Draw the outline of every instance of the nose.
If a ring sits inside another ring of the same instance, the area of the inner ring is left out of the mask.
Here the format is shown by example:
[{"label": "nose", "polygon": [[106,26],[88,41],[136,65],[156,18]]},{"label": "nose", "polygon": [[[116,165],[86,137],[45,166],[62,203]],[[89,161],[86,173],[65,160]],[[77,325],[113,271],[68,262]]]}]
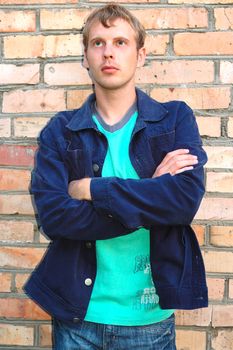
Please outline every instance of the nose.
[{"label": "nose", "polygon": [[105,59],[111,58],[112,59],[114,57],[113,48],[111,44],[106,43],[105,48],[103,54]]}]

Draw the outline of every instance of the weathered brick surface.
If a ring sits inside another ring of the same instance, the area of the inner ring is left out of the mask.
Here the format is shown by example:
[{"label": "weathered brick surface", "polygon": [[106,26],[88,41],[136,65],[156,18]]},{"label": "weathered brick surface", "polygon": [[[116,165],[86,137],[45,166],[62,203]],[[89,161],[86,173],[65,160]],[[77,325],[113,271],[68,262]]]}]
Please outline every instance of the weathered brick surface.
[{"label": "weathered brick surface", "polygon": [[2,220],[0,222],[0,230],[1,234],[0,239],[1,242],[10,243],[14,243],[33,242],[34,238],[34,225],[32,222],[24,221]]},{"label": "weathered brick surface", "polygon": [[183,88],[185,87],[155,88],[151,90],[151,96],[161,102],[165,102],[169,100],[183,100],[187,103],[194,109],[215,109],[228,108],[231,102],[231,88],[223,86],[224,87],[209,87],[203,86],[205,87],[189,87]]},{"label": "weathered brick surface", "polygon": [[[33,268],[39,262],[47,248],[48,239],[37,231],[34,208],[28,190],[37,144],[37,137],[52,115],[61,110],[79,108],[92,91],[92,83],[87,71],[82,67],[83,53],[81,31],[86,18],[92,9],[111,1],[46,0],[0,0],[0,208],[0,348],[39,350],[52,348],[50,317],[34,303],[25,297],[23,287]],[[232,316],[233,286],[233,200],[232,196],[233,188],[233,58],[233,0],[143,0],[139,3],[134,0],[123,0],[145,26],[147,33],[145,45],[148,56],[144,67],[136,70],[136,84],[158,101],[183,100],[193,108],[209,160],[205,167],[206,196],[203,200],[192,225],[202,250],[208,276],[207,280],[210,302],[208,308],[190,311],[182,310],[176,312],[177,350],[233,350],[233,320]]]},{"label": "weathered brick surface", "polygon": [[21,318],[31,320],[48,320],[50,319],[49,315],[40,308],[32,301],[28,299],[22,298],[3,298],[1,299],[0,308],[0,317],[6,317],[12,319],[19,319]]},{"label": "weathered brick surface", "polygon": [[227,192],[232,193],[233,191],[233,173],[229,173],[225,172],[225,173],[220,172],[222,173],[216,172],[218,173],[213,172],[209,172],[208,174],[207,172],[207,188],[206,186],[207,191],[212,192]]},{"label": "weathered brick surface", "polygon": [[34,332],[34,331],[33,327],[23,326],[19,325],[1,324],[0,323],[1,344],[5,345],[26,346],[33,346]]},{"label": "weathered brick surface", "polygon": [[44,347],[46,346],[48,347],[52,345],[51,327],[50,325],[49,325],[41,325],[40,328],[40,345]]},{"label": "weathered brick surface", "polygon": [[5,92],[3,95],[3,113],[21,113],[44,112],[53,112],[65,109],[64,90],[60,89],[60,90],[39,89],[41,90],[29,90],[25,91],[21,90],[16,90],[9,92]]},{"label": "weathered brick surface", "polygon": [[226,30],[233,29],[233,9],[231,8],[216,8],[214,11],[216,29],[222,30]]},{"label": "weathered brick surface", "polygon": [[191,349],[206,350],[206,333],[202,331],[179,330],[177,330],[176,334],[177,350]]},{"label": "weathered brick surface", "polygon": [[213,350],[223,350],[232,349],[233,345],[233,333],[232,329],[229,329],[225,330],[218,330],[214,335],[211,342]]},{"label": "weathered brick surface", "polygon": [[208,83],[213,82],[214,78],[214,66],[213,62],[209,61],[200,61],[196,60],[192,61],[188,60],[182,60],[164,61],[159,62],[155,61],[148,65],[143,67],[137,71],[136,82],[140,84],[150,83],[165,84],[193,83]]},{"label": "weathered brick surface", "polygon": [[0,146],[0,165],[15,166],[31,166],[34,164],[34,160],[35,152],[37,147],[33,145],[23,146],[25,145],[9,145],[5,144],[1,145]]},{"label": "weathered brick surface", "polygon": [[212,321],[213,327],[220,327],[224,326],[229,327],[233,327],[233,305],[213,305],[213,312]]},{"label": "weathered brick surface", "polygon": [[0,26],[0,31],[3,32],[31,32],[35,31],[36,27],[36,15],[35,11],[26,11],[28,10],[23,11],[1,10],[0,11],[0,19],[1,17]]},{"label": "weathered brick surface", "polygon": [[32,58],[41,57],[43,58],[48,57],[71,56],[76,56],[82,54],[82,50],[80,36],[79,34],[71,34],[67,35],[52,35],[44,36],[46,35],[29,36],[21,35],[5,37],[4,42],[4,52],[6,58]]},{"label": "weathered brick surface", "polygon": [[20,66],[15,65],[11,64],[0,64],[0,80],[1,84],[35,84],[39,83],[39,64],[27,64]]},{"label": "weathered brick surface", "polygon": [[185,311],[186,310],[180,310],[176,311],[176,325],[181,326],[187,325],[192,326],[207,326],[210,324],[211,320],[212,309],[212,305],[207,308]]},{"label": "weathered brick surface", "polygon": [[212,245],[217,246],[229,247],[233,247],[233,226],[212,226],[210,229],[210,241]]},{"label": "weathered brick surface", "polygon": [[174,50],[177,55],[189,55],[191,56],[196,55],[200,56],[207,55],[232,55],[233,36],[233,32],[209,32],[207,33],[183,33],[175,34],[174,39]]}]

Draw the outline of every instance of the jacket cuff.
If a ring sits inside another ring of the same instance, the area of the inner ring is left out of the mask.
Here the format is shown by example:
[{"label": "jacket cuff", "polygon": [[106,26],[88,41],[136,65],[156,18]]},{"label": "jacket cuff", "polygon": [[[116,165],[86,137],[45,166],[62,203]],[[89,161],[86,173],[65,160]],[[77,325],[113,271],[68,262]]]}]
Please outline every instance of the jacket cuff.
[{"label": "jacket cuff", "polygon": [[112,216],[111,212],[110,211],[110,207],[108,191],[108,185],[112,178],[110,177],[106,177],[108,178],[93,178],[91,179],[90,188],[92,202],[97,212],[98,212],[107,216],[111,218]]}]

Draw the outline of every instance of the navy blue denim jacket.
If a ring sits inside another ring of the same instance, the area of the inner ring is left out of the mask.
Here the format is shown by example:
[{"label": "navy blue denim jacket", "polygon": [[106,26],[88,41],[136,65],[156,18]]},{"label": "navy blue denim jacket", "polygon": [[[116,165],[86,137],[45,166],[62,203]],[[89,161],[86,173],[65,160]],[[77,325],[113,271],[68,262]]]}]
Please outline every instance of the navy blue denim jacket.
[{"label": "navy blue denim jacket", "polygon": [[[95,97],[91,95],[86,103],[78,110],[61,112],[56,115],[43,130],[40,136],[40,144],[32,177],[31,192],[33,193],[40,224],[44,232],[52,240],[43,259],[31,276],[25,287],[27,294],[52,315],[67,322],[75,322],[84,319],[94,284],[96,273],[96,255],[95,240],[106,239],[128,234],[142,226],[150,229],[150,257],[153,280],[160,299],[160,306],[165,309],[193,309],[207,306],[208,302],[205,271],[201,254],[194,232],[189,226],[199,206],[204,193],[203,176],[203,166],[207,160],[201,141],[193,112],[184,102],[174,101],[159,104],[137,88],[138,117],[132,136],[129,150],[131,161],[140,178],[139,180],[110,177],[102,178],[101,173],[107,150],[107,139],[98,130],[92,119],[91,104]],[[180,148],[188,148],[191,154],[197,155],[199,162],[193,169],[174,176],[167,174],[152,179],[153,173],[168,152]],[[81,201],[71,198],[68,193],[69,181],[91,176],[91,189],[92,201]]]}]

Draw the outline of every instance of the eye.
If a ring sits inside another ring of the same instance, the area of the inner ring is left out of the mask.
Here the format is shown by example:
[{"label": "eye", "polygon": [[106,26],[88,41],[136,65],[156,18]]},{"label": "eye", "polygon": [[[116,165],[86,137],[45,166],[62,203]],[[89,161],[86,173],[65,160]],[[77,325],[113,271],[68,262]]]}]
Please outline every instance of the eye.
[{"label": "eye", "polygon": [[94,46],[97,47],[101,47],[103,44],[103,42],[99,40],[98,40],[94,42]]},{"label": "eye", "polygon": [[121,39],[120,38],[117,42],[117,45],[120,46],[124,46],[126,44],[125,40]]}]

